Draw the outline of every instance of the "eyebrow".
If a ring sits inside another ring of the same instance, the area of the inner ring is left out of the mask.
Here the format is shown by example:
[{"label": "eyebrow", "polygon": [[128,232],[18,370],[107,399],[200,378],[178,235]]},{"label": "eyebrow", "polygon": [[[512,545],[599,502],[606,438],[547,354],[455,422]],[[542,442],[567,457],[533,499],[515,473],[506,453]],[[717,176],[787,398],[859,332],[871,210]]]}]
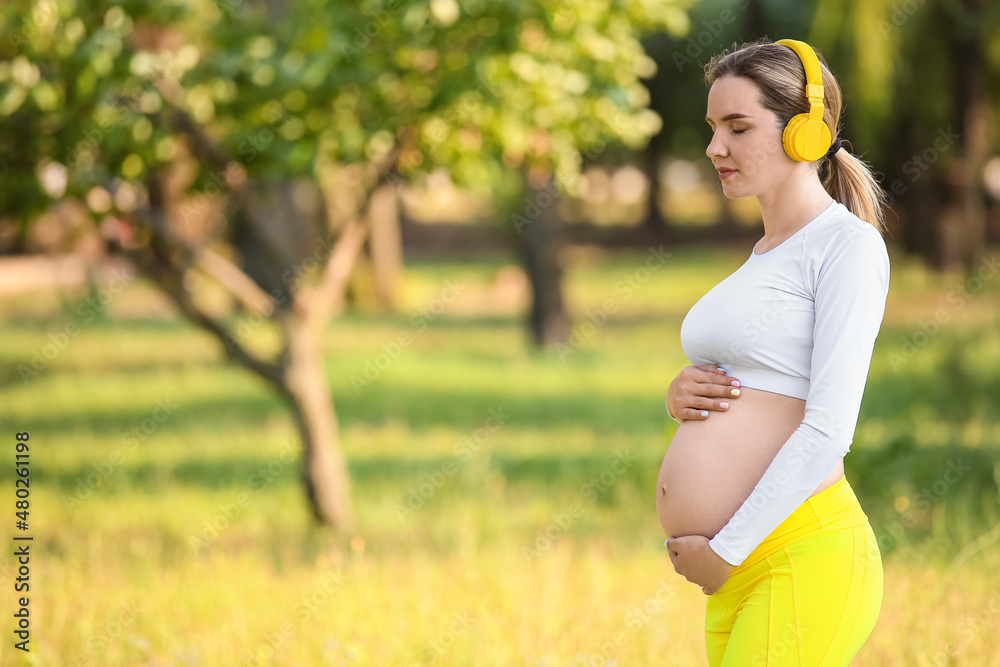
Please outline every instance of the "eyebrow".
[{"label": "eyebrow", "polygon": [[[752,116],[746,114],[740,113],[730,113],[722,118],[721,121],[724,122],[731,120],[746,118],[752,118]],[[710,118],[706,115],[705,120],[710,123],[712,122]]]}]

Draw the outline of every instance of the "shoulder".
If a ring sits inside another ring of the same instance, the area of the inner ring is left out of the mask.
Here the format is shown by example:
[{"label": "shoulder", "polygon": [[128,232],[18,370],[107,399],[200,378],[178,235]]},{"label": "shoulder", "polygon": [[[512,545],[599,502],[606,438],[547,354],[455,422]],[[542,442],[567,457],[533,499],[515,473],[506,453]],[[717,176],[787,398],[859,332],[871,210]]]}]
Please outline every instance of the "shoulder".
[{"label": "shoulder", "polygon": [[833,210],[812,233],[807,241],[809,262],[814,276],[820,278],[829,271],[858,273],[878,277],[884,285],[888,285],[890,265],[887,247],[881,232],[873,225],[857,217],[839,202]]},{"label": "shoulder", "polygon": [[858,217],[838,201],[831,211],[830,215],[826,216],[817,227],[815,237],[819,240],[833,240],[841,243],[874,244],[885,247],[885,243],[881,233],[874,225]]},{"label": "shoulder", "polygon": [[808,240],[810,252],[828,256],[835,256],[851,252],[887,254],[887,248],[881,232],[873,225],[859,218],[843,205],[838,203],[833,208],[830,215],[826,216],[809,236]]}]

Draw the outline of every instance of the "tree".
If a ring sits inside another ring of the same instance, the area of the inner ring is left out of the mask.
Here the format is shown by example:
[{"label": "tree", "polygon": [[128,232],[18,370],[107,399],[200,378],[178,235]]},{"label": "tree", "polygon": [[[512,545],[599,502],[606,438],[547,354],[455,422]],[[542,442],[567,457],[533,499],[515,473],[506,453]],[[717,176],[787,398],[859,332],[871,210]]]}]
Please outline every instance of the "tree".
[{"label": "tree", "polygon": [[[645,108],[648,94],[637,78],[654,70],[636,38],[641,29],[656,29],[684,15],[670,2],[575,0],[545,3],[436,0],[415,3],[318,0],[262,5],[232,0],[178,4],[99,0],[19,0],[4,4],[0,104],[0,147],[8,158],[8,183],[0,192],[0,211],[17,221],[20,234],[57,199],[84,200],[111,250],[128,256],[170,296],[182,312],[217,337],[230,358],[260,376],[286,399],[303,437],[306,493],[317,521],[348,531],[352,528],[347,471],[337,443],[337,420],[324,376],[319,337],[328,318],[338,311],[352,267],[370,232],[372,213],[391,205],[398,188],[443,167],[459,185],[515,199],[521,171],[575,190],[582,146],[618,143],[639,148],[659,127],[659,117]],[[206,273],[232,293],[237,308],[226,317],[213,317],[191,289],[193,272]],[[322,194],[322,216],[310,216],[286,204],[303,178]],[[281,347],[268,359],[246,344],[253,330],[273,325],[281,332]],[[170,189],[187,180],[182,193]]]},{"label": "tree", "polygon": [[889,191],[894,209],[904,220],[904,245],[935,267],[973,270],[980,264],[986,241],[986,200],[983,176],[986,160],[1000,148],[995,110],[1000,102],[1000,63],[994,55],[1000,45],[1000,16],[995,3],[973,0],[948,3],[900,3],[889,0],[840,2],[833,0],[819,0],[810,39],[824,48],[829,61],[841,63],[849,95],[846,110],[848,139],[856,138],[867,158],[885,171],[883,186]]}]

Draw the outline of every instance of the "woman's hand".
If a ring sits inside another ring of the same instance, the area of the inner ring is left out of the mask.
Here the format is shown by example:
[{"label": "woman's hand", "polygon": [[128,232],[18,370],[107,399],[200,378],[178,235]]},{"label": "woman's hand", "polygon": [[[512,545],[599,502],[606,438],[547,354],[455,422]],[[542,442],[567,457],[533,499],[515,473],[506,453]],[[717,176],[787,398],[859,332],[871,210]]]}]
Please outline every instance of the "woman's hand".
[{"label": "woman's hand", "polygon": [[723,559],[710,548],[708,538],[700,535],[691,535],[669,538],[667,546],[675,571],[691,582],[701,586],[705,595],[712,595],[727,581],[734,567]]},{"label": "woman's hand", "polygon": [[741,385],[737,379],[726,375],[722,369],[718,368],[719,364],[712,363],[685,367],[674,379],[669,386],[665,402],[668,414],[674,416],[678,421],[707,419],[708,415],[702,416],[702,411],[726,411],[731,400],[738,398],[739,393],[733,395],[732,390]]}]

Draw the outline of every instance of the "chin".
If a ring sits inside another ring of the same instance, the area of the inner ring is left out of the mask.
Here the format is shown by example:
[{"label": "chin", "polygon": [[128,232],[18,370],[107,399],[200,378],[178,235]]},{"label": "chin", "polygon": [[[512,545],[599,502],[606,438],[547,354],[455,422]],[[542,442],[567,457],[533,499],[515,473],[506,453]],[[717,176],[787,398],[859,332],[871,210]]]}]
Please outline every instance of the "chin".
[{"label": "chin", "polygon": [[723,194],[729,199],[739,199],[749,197],[757,196],[759,189],[752,187],[746,187],[749,185],[742,182],[739,186],[735,185],[728,185],[724,182],[722,185]]}]

